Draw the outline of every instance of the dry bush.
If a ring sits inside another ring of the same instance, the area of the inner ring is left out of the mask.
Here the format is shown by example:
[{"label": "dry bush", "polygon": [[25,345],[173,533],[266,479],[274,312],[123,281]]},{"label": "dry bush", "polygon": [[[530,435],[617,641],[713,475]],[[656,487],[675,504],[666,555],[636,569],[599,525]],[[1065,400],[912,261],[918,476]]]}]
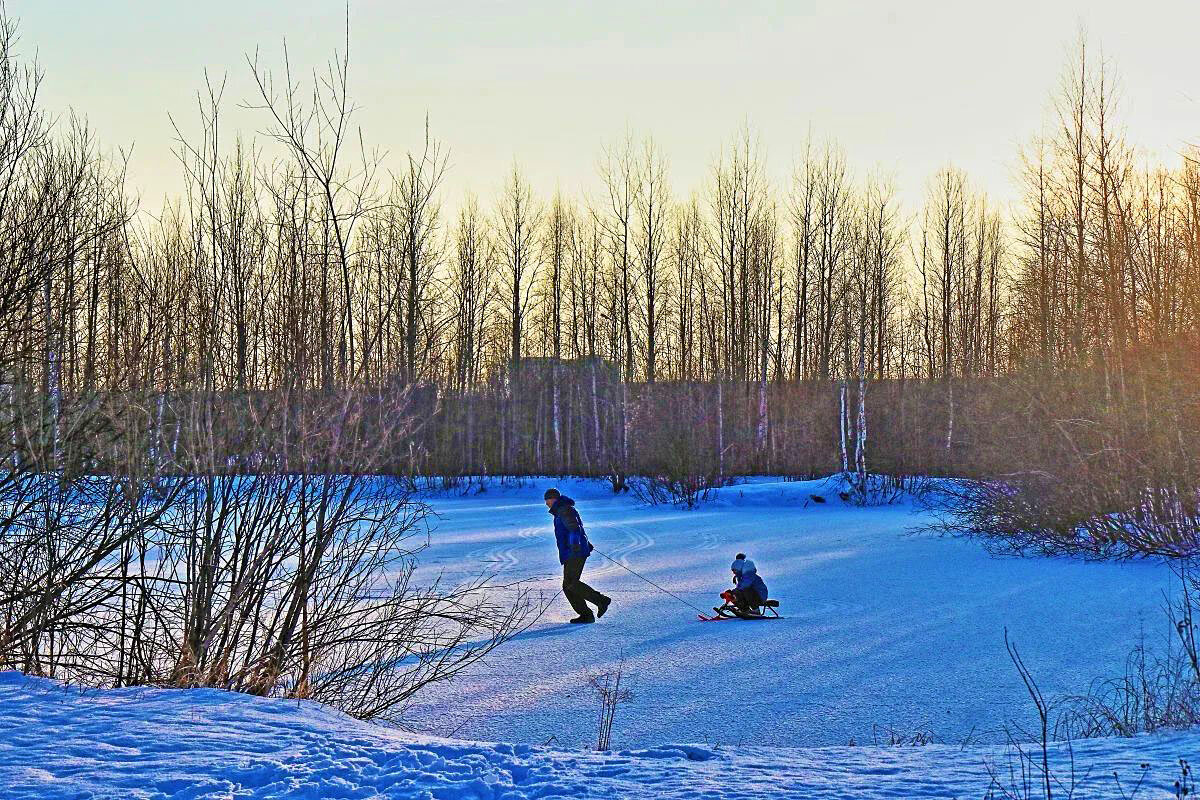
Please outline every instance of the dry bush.
[{"label": "dry bush", "polygon": [[936,738],[932,731],[926,725],[910,730],[901,730],[888,725],[872,724],[872,742],[873,746],[898,747],[919,747],[936,743]]},{"label": "dry bush", "polygon": [[[1009,654],[1036,708],[1038,727],[1031,731],[1020,726],[1006,726],[1008,746],[1003,764],[989,759],[986,764],[991,780],[985,797],[1018,800],[1074,795],[1078,779],[1072,742],[1081,738],[1128,737],[1163,731],[1192,729],[1200,720],[1200,654],[1197,650],[1194,616],[1200,601],[1200,582],[1185,567],[1178,570],[1182,588],[1178,595],[1167,600],[1167,612],[1172,628],[1171,640],[1162,655],[1154,655],[1142,640],[1130,652],[1122,676],[1094,681],[1084,694],[1051,699],[1044,697],[1014,644],[1005,639]],[[1150,765],[1144,764],[1137,778],[1124,784],[1116,772],[1111,776],[1122,797],[1134,798],[1144,785]],[[1189,796],[1194,789],[1188,763],[1180,760],[1180,778],[1174,783],[1175,797]],[[1066,754],[1066,763],[1056,767],[1050,753],[1055,750]]]},{"label": "dry bush", "polygon": [[1144,644],[1139,644],[1128,656],[1123,674],[1118,677],[1095,682],[1084,695],[1063,698],[1059,704],[1063,707],[1055,724],[1054,733],[1056,739],[1075,739],[1119,736],[1126,737],[1163,730],[1183,730],[1195,726],[1200,720],[1200,684],[1185,655],[1179,651],[1170,651],[1164,656],[1158,657],[1148,652]]},{"label": "dry bush", "polygon": [[838,475],[838,494],[846,502],[861,506],[874,506],[887,505],[912,500],[923,502],[936,482],[924,475],[893,475],[869,473],[863,478],[854,473]]},{"label": "dry bush", "polygon": [[709,393],[706,386],[679,385],[652,397],[644,394],[637,417],[649,414],[659,421],[653,428],[643,431],[637,440],[636,457],[640,476],[629,481],[633,494],[644,503],[655,505],[668,503],[691,509],[707,500],[712,490],[728,483],[729,479],[721,473],[716,441],[708,438],[705,421],[712,412],[706,401]]},{"label": "dry bush", "polygon": [[1051,763],[1052,738],[1051,729],[1052,702],[1046,699],[1022,658],[1015,644],[1009,640],[1006,628],[1004,635],[1006,649],[1036,710],[1038,727],[1032,732],[1019,727],[1006,729],[1007,741],[1006,763],[1002,766],[991,760],[984,762],[991,780],[985,797],[991,800],[1032,800],[1036,798],[1051,800],[1056,795],[1070,797],[1074,795],[1077,780],[1073,750],[1068,739],[1065,744],[1069,759],[1066,770],[1055,768]]},{"label": "dry bush", "polygon": [[994,548],[1048,554],[1078,554],[1091,557],[1165,556],[1183,558],[1200,550],[1200,464],[1194,455],[1200,443],[1200,370],[1187,345],[1146,357],[1117,375],[1105,368],[1080,370],[1048,379],[1032,375],[1016,384],[1012,406],[986,444],[997,464],[1006,461],[1013,466],[994,469],[986,479],[945,482],[939,487],[942,530],[985,536]]},{"label": "dry bush", "polygon": [[544,606],[521,586],[495,586],[485,575],[457,586],[415,586],[411,579],[417,555],[425,543],[426,506],[415,501],[403,482],[376,476],[410,428],[402,397],[385,404],[376,393],[345,392],[320,404],[262,397],[242,407],[235,436],[230,425],[231,406],[196,394],[174,413],[173,425],[188,428],[174,452],[162,455],[172,474],[158,476],[146,469],[148,451],[139,432],[130,448],[108,441],[108,451],[136,454],[124,471],[107,470],[68,481],[36,469],[9,473],[0,486],[6,506],[14,509],[0,538],[0,607],[5,623],[0,653],[4,666],[95,686],[145,685],[221,688],[245,692],[317,699],[363,719],[397,720],[407,700],[424,685],[450,678],[532,623]]},{"label": "dry bush", "polygon": [[1200,584],[1189,561],[1176,564],[1176,574],[1180,582],[1179,594],[1166,598],[1165,605],[1171,631],[1166,647],[1161,653],[1151,652],[1143,639],[1130,651],[1122,676],[1097,681],[1082,695],[1064,698],[1060,703],[1063,708],[1055,727],[1056,734],[1066,738],[1126,737],[1163,730],[1184,730],[1200,724],[1200,651],[1196,637],[1195,615],[1200,602]]},{"label": "dry bush", "polygon": [[597,751],[607,752],[610,748],[616,711],[618,706],[633,699],[634,695],[623,683],[627,682],[628,676],[625,671],[625,664],[623,659],[615,669],[588,676],[588,684],[596,696],[599,704],[599,713],[597,727]]}]

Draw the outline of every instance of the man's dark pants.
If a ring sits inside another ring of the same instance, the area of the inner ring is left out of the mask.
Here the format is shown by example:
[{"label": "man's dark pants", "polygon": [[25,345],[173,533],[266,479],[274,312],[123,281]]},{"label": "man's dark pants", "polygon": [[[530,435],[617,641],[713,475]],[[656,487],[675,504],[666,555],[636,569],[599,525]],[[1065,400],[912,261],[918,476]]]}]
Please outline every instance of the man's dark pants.
[{"label": "man's dark pants", "polygon": [[595,605],[599,605],[604,597],[580,579],[587,557],[576,557],[567,560],[563,565],[563,578],[562,589],[570,604],[577,614],[584,617],[593,616],[593,612],[586,603],[590,602]]}]

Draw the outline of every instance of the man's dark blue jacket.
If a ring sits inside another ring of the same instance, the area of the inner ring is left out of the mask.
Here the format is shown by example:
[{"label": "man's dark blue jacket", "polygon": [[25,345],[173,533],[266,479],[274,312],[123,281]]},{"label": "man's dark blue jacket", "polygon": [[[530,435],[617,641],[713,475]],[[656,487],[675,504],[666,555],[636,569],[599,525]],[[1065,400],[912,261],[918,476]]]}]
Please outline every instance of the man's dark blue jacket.
[{"label": "man's dark blue jacket", "polygon": [[580,516],[575,507],[572,499],[564,495],[557,498],[548,511],[554,516],[554,529],[561,564],[572,558],[587,557],[594,549],[587,536]]}]

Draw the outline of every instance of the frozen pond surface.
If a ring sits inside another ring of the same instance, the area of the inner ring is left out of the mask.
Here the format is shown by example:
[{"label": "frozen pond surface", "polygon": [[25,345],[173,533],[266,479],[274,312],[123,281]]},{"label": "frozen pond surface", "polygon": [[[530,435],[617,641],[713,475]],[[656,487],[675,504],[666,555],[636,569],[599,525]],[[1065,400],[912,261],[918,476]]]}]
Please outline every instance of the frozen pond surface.
[{"label": "frozen pond surface", "polygon": [[[635,698],[619,710],[613,745],[644,748],[665,742],[791,746],[829,746],[871,742],[873,723],[909,732],[925,728],[945,743],[1003,741],[1000,726],[1011,719],[1028,723],[1032,708],[1003,645],[1005,626],[1046,695],[1082,692],[1093,678],[1117,675],[1143,628],[1150,644],[1164,644],[1171,632],[1162,609],[1162,592],[1171,588],[1171,571],[1156,563],[1088,563],[1064,559],[992,557],[977,542],[910,532],[926,519],[907,505],[862,509],[846,506],[834,496],[825,504],[804,503],[812,492],[830,492],[820,482],[798,483],[762,479],[722,490],[718,500],[695,511],[644,507],[628,496],[613,497],[603,482],[561,481],[556,485],[576,499],[595,547],[705,610],[728,583],[728,564],[739,550],[753,558],[787,619],[770,622],[698,622],[693,611],[595,554],[583,578],[616,600],[607,616],[593,626],[569,626],[570,608],[560,594],[540,622],[455,682],[424,693],[411,711],[412,724],[432,734],[575,747],[594,742],[596,707],[586,675],[612,668],[623,658]],[[549,479],[469,497],[435,495],[428,499],[440,517],[417,576],[443,570],[450,578],[491,567],[504,579],[534,579],[547,593],[557,593],[560,577],[550,520],[541,498]]]}]

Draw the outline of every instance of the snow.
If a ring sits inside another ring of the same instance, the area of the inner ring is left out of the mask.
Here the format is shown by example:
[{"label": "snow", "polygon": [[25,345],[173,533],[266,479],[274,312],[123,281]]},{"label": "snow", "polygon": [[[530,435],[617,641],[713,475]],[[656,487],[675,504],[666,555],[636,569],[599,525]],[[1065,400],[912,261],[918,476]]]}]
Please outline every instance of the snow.
[{"label": "snow", "polygon": [[[979,798],[989,786],[987,764],[1006,770],[1005,752],[995,748],[924,747],[746,748],[665,744],[604,754],[527,745],[470,743],[404,733],[353,720],[311,703],[262,698],[210,690],[131,689],[82,692],[45,680],[0,672],[0,786],[5,800],[159,799],[224,800],[231,798],[495,799],[552,798],[653,798],[693,800],[739,797],[774,798]],[[1200,735],[1192,733],[1130,740],[1092,740],[1075,745],[1079,797],[1120,798],[1111,774],[1117,771],[1128,788],[1148,768],[1140,798],[1169,797],[1179,755],[1196,752]],[[1054,768],[1065,773],[1069,766],[1065,752],[1054,752]]]},{"label": "snow", "polygon": [[[505,580],[535,578],[554,603],[545,618],[458,681],[423,694],[411,710],[412,723],[429,734],[579,747],[594,743],[595,702],[587,685],[587,674],[614,668],[623,658],[635,699],[618,710],[613,742],[621,746],[648,747],[666,741],[783,746],[827,746],[871,742],[874,724],[908,732],[929,730],[944,744],[1003,742],[1006,722],[1029,720],[1031,706],[1002,641],[1006,627],[1047,696],[1083,692],[1094,678],[1118,675],[1143,629],[1152,644],[1173,635],[1162,610],[1162,593],[1172,587],[1170,570],[1159,562],[1091,563],[1068,559],[992,557],[976,542],[913,531],[930,520],[909,505],[864,508],[848,506],[822,481],[793,482],[764,478],[722,489],[714,501],[694,511],[642,506],[627,495],[614,497],[605,482],[536,480],[467,497],[429,495],[439,520],[417,574],[469,575],[490,566]],[[786,620],[763,622],[697,622],[696,611],[594,554],[583,579],[616,600],[606,617],[590,627],[561,624],[572,615],[558,588],[561,573],[541,492],[553,484],[575,498],[595,547],[701,609],[710,610],[729,579],[728,565],[739,551],[753,558]],[[829,497],[825,504],[811,502],[812,493]]]},{"label": "snow", "polygon": [[[1152,642],[1170,635],[1160,604],[1172,576],[1163,564],[990,557],[976,542],[913,531],[928,519],[908,505],[861,509],[842,504],[827,484],[759,479],[726,489],[698,511],[643,507],[599,482],[559,481],[556,485],[575,498],[597,549],[682,597],[667,596],[597,554],[583,577],[616,600],[607,616],[591,627],[566,625],[570,610],[557,589],[561,574],[541,492],[554,481],[537,479],[467,497],[431,492],[425,497],[439,516],[416,577],[467,577],[489,568],[506,580],[531,580],[554,600],[545,618],[456,681],[430,689],[409,709],[415,734],[358,722],[316,705],[203,690],[131,689],[81,692],[46,680],[0,672],[0,796],[7,798],[469,798],[984,797],[990,764],[1007,775],[1009,757],[1002,730],[1005,723],[1030,724],[1031,705],[1003,646],[1005,627],[1047,696],[1081,692],[1094,678],[1116,675],[1142,630]],[[1118,771],[1126,792],[1146,772],[1139,798],[1170,796],[1178,759],[1197,755],[1200,731],[1120,740],[1089,740],[1073,745],[1079,797],[1122,797],[1111,775]],[[728,564],[739,550],[754,559],[786,619],[768,622],[699,622],[689,604],[708,610],[728,581]],[[591,753],[598,710],[586,677],[622,663],[635,697],[617,710],[612,753]],[[934,733],[935,745],[904,748],[870,747],[873,725]],[[1056,772],[1067,775],[1069,753],[1059,746],[1052,755]]]}]

